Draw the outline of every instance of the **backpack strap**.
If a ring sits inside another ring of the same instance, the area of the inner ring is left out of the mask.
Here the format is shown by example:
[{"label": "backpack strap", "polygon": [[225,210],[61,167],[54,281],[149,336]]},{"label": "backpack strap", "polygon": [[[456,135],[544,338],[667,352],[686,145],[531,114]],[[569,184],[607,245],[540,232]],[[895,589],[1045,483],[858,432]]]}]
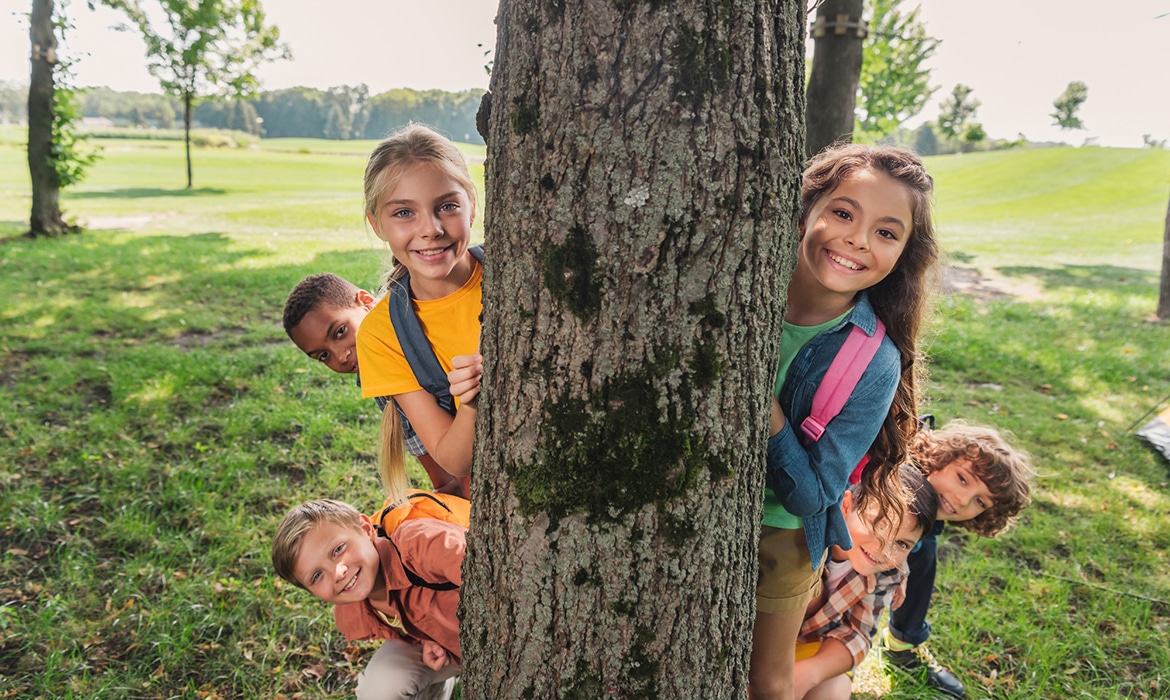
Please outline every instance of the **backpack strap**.
[{"label": "backpack strap", "polygon": [[444,591],[459,590],[459,585],[450,581],[439,583],[429,582],[409,568],[402,559],[401,553],[394,542],[392,538],[388,538],[390,542],[395,549],[399,559],[399,563],[411,584],[417,586],[426,588],[437,591]]},{"label": "backpack strap", "polygon": [[405,500],[392,503],[386,503],[372,518],[373,523],[378,537],[390,539],[391,533],[385,529],[385,520],[392,510],[408,504],[411,508],[415,507],[412,501],[417,500],[426,500],[432,502],[450,515],[454,513],[447,504],[432,492],[421,490],[417,490],[408,493]]},{"label": "backpack strap", "polygon": [[[408,272],[390,286],[388,306],[392,325],[405,356],[420,386],[434,397],[439,405],[450,414],[455,415],[456,409],[447,376],[419,322],[410,293],[410,278]],[[467,249],[477,261],[482,263],[483,255],[482,244]]]},{"label": "backpack strap", "polygon": [[806,439],[806,444],[819,440],[828,424],[842,409],[879,348],[885,336],[885,325],[878,319],[876,329],[872,337],[859,327],[855,326],[838,352],[815,393],[810,414],[801,424],[801,430]]}]

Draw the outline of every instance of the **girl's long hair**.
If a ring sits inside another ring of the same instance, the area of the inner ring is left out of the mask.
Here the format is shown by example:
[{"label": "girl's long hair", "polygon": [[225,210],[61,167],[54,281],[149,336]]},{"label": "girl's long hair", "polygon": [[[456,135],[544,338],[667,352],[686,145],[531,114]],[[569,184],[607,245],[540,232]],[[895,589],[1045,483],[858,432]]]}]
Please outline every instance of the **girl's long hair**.
[{"label": "girl's long hair", "polygon": [[383,412],[379,435],[378,458],[378,469],[383,489],[389,503],[397,503],[406,500],[411,481],[405,471],[405,450],[404,437],[396,403],[393,398],[387,397],[387,402]]},{"label": "girl's long hair", "polygon": [[[477,194],[465,160],[456,146],[449,140],[428,127],[417,124],[410,124],[382,140],[370,155],[364,175],[365,210],[368,217],[377,220],[379,202],[387,192],[392,192],[409,167],[418,164],[428,164],[434,166],[461,186],[467,195],[471,204],[470,219],[474,222],[477,208]],[[391,257],[391,268],[384,277],[380,291],[385,291],[394,282],[403,276],[407,270]]]},{"label": "girl's long hair", "polygon": [[893,269],[885,278],[865,291],[876,314],[885,323],[887,334],[901,354],[901,372],[893,403],[869,452],[870,462],[862,473],[862,500],[874,500],[879,506],[878,521],[889,520],[895,532],[900,526],[900,516],[908,497],[898,474],[899,466],[907,459],[908,443],[918,429],[918,386],[925,378],[925,363],[918,347],[918,337],[929,307],[930,290],[937,284],[936,264],[940,256],[931,213],[933,180],[916,154],[900,148],[845,144],[829,146],[811,160],[803,176],[800,228],[804,230],[809,213],[816,202],[836,189],[841,182],[855,172],[873,172],[887,174],[905,187],[911,198],[912,228],[905,247]]}]

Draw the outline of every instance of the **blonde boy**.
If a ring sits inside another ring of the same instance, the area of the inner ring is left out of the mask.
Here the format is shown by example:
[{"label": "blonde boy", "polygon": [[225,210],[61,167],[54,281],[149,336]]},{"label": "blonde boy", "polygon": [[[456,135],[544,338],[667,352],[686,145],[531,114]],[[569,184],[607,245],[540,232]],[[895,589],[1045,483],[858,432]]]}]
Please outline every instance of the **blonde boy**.
[{"label": "blonde boy", "polygon": [[359,677],[356,690],[358,700],[447,700],[460,670],[459,628],[457,615],[466,529],[460,525],[430,518],[406,519],[388,538],[379,538],[369,518],[347,504],[331,500],[314,500],[295,507],[281,521],[273,541],[272,562],[279,577],[334,605],[335,623],[348,640],[386,639]]}]

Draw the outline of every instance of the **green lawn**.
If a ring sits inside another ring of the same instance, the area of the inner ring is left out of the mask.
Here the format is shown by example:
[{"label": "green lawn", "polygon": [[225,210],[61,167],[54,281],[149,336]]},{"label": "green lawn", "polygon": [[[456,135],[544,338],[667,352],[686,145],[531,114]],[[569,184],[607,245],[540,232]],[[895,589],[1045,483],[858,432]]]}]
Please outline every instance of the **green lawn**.
[{"label": "green lawn", "polygon": [[[287,506],[306,498],[337,494],[370,510],[379,498],[373,448],[379,416],[348,381],[306,361],[278,326],[284,295],[303,275],[329,269],[368,287],[376,285],[383,254],[362,221],[362,157],[374,144],[276,139],[255,149],[196,150],[194,191],[187,191],[180,143],[109,140],[88,181],[62,198],[66,216],[90,223],[87,233],[45,242],[11,238],[26,227],[30,193],[21,130],[0,126],[0,358],[0,512],[5,513],[0,561],[0,698],[345,698],[371,647],[346,645],[332,629],[328,608],[275,581],[267,561],[270,531]],[[938,157],[927,162],[938,183],[938,230],[953,263],[984,273],[1003,292],[941,297],[928,345],[931,356],[930,409],[943,421],[956,417],[1009,429],[1033,455],[1041,476],[1034,504],[1016,528],[994,542],[954,533],[944,537],[932,646],[979,698],[1161,698],[1170,696],[1170,517],[1170,466],[1125,429],[1170,392],[1170,327],[1154,322],[1161,232],[1170,190],[1170,152],[1110,149],[1053,149]],[[862,698],[929,698],[919,681],[885,670],[876,654],[857,677]]]}]

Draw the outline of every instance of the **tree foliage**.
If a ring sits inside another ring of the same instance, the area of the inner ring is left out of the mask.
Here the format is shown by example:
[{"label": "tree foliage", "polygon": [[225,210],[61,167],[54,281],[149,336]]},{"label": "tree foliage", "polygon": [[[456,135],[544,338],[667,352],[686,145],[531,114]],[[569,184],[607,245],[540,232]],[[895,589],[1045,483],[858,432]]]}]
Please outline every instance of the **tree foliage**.
[{"label": "tree foliage", "polygon": [[930,70],[923,65],[934,53],[941,41],[927,35],[925,26],[920,17],[920,6],[904,13],[900,8],[903,0],[872,0],[868,34],[863,47],[864,57],[860,76],[857,106],[858,128],[876,139],[889,134],[903,122],[919,113],[937,88],[929,86]]},{"label": "tree foliage", "polygon": [[1077,113],[1082,105],[1087,99],[1087,87],[1085,83],[1080,81],[1071,81],[1065,90],[1053,103],[1055,110],[1051,115],[1054,120],[1054,124],[1060,126],[1061,130],[1083,129],[1083,124]]},{"label": "tree foliage", "polygon": [[265,24],[266,16],[259,0],[107,0],[107,4],[125,13],[134,29],[141,33],[146,45],[147,67],[166,92],[176,95],[183,101],[185,129],[187,133],[187,187],[192,186],[189,134],[193,107],[198,98],[212,94],[243,95],[251,93],[259,85],[253,73],[261,63],[289,57],[289,50],[280,41],[277,27]]},{"label": "tree foliage", "polygon": [[959,138],[967,130],[970,121],[974,119],[976,112],[981,103],[972,96],[973,89],[963,84],[956,84],[948,98],[944,100],[940,107],[940,112],[937,123],[939,132],[951,139]]}]

